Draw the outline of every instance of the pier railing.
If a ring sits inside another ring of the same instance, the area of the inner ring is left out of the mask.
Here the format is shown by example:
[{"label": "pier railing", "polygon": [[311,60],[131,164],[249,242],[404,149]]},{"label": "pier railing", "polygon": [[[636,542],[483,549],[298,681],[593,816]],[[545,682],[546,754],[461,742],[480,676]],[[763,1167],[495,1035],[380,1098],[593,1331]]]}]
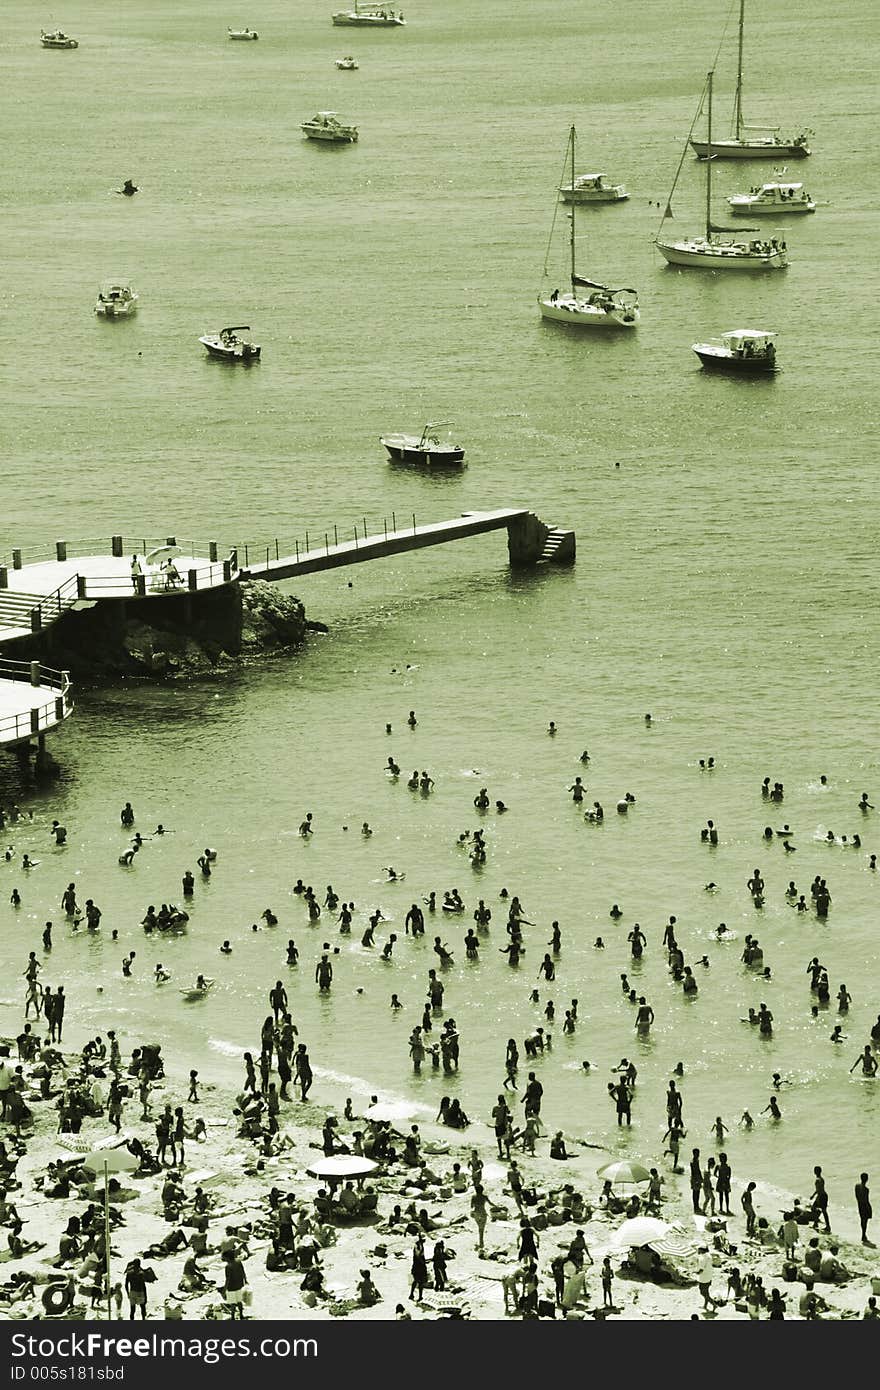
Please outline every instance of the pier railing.
[{"label": "pier railing", "polygon": [[69,672],[46,667],[35,661],[24,662],[1,659],[0,664],[0,681],[28,682],[32,687],[46,687],[57,692],[55,696],[38,705],[16,714],[0,717],[0,744],[11,744],[39,734],[61,722],[72,710],[74,706]]},{"label": "pier railing", "polygon": [[[363,515],[344,522],[338,521],[329,526],[317,526],[290,538],[228,543],[169,537],[144,537],[116,536],[65,541],[13,549],[8,556],[0,557],[0,594],[7,588],[9,570],[19,570],[28,565],[50,562],[64,562],[80,557],[108,555],[119,558],[137,556],[142,561],[153,552],[176,550],[189,557],[206,560],[209,565],[223,564],[221,557],[232,559],[232,570],[254,563],[268,563],[283,556],[310,552],[322,549],[329,552],[330,546],[362,541],[369,537],[400,535],[415,532],[418,524],[415,513],[398,514],[393,510],[390,517],[369,518]],[[102,582],[89,577],[87,581],[90,588]],[[200,579],[198,587],[206,587]]]},{"label": "pier railing", "polygon": [[368,539],[385,538],[416,533],[418,526],[416,513],[397,513],[393,510],[391,515],[374,518],[363,516],[347,521],[305,530],[300,535],[290,538],[238,543],[233,547],[239,566],[244,569],[256,564],[268,565],[284,557],[299,557],[317,552],[330,553],[331,548],[354,543],[355,547]]}]

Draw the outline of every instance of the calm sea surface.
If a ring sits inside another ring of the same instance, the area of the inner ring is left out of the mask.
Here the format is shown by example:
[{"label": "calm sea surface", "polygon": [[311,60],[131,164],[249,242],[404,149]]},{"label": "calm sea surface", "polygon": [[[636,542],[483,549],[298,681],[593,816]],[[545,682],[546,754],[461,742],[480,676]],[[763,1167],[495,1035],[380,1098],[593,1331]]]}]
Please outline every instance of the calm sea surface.
[{"label": "calm sea surface", "polygon": [[[16,859],[0,866],[0,905],[18,884],[24,907],[2,907],[3,1030],[18,1029],[21,969],[48,916],[57,938],[44,978],[67,985],[71,1040],[117,1025],[128,1045],[158,1037],[177,1066],[224,1074],[257,1038],[269,986],[282,975],[326,1098],[334,1073],[356,1097],[377,1087],[431,1106],[452,1086],[471,1115],[484,1116],[503,1075],[504,1042],[540,1022],[547,997],[558,1006],[555,1051],[540,1064],[549,1124],[657,1159],[666,1081],[680,1058],[691,1141],[709,1151],[713,1116],[725,1117],[735,1180],[756,1176],[808,1193],[813,1162],[826,1166],[833,1212],[878,1156],[878,1091],[846,1074],[880,1008],[875,938],[880,878],[866,867],[880,833],[855,807],[864,788],[878,805],[877,297],[876,13],[867,0],[814,12],[787,0],[748,20],[747,117],[815,130],[813,158],[791,170],[821,203],[816,216],[785,223],[792,266],[782,274],[724,277],[666,268],[651,242],[726,16],[724,3],[552,3],[412,4],[406,29],[369,34],[330,27],[331,2],[249,3],[239,14],[193,3],[80,4],[44,14],[13,0],[4,8],[2,360],[2,549],[118,532],[256,543],[417,514],[424,522],[490,506],[523,505],[578,534],[576,567],[512,576],[502,534],[302,581],[296,591],[331,631],[298,653],[185,688],[82,689],[75,719],[51,742],[65,779],[46,793],[26,793],[35,823],[9,829]],[[600,339],[542,324],[535,301],[569,123],[578,125],[581,169],[600,168],[632,190],[628,204],[577,212],[580,270],[641,293],[638,332]],[[403,939],[402,915],[417,896],[457,885],[470,911],[434,928],[457,947],[446,1002],[463,1035],[461,1076],[412,1082],[405,1039],[420,1015],[432,941]],[[781,374],[770,383],[714,379],[700,372],[690,343],[739,325],[777,330]],[[387,466],[378,435],[450,418],[471,464],[460,477],[428,478]],[[391,967],[327,923],[308,928],[296,877],[357,901],[359,924],[379,905],[400,937]],[[208,843],[220,850],[215,876],[198,890],[187,937],[153,942],[138,927],[147,903],[179,898],[180,876]],[[834,1007],[814,1022],[805,965],[816,953],[854,996],[844,1049],[829,1044]],[[634,920],[648,933],[648,953],[632,977],[658,1014],[650,1044],[639,1046],[618,985]],[[245,321],[264,348],[259,367],[230,371],[204,357],[198,334]],[[611,1133],[605,1071],[626,1053],[641,1069],[632,1134]],[[659,938],[671,912],[688,960],[710,955],[691,1002],[670,982]],[[486,819],[489,862],[477,875],[455,839],[477,823],[471,799],[483,784],[511,810]],[[104,324],[91,311],[100,280],[127,276],[142,295],[134,321]],[[71,936],[57,902],[71,878],[104,909],[101,939]],[[357,146],[325,149],[300,138],[299,122],[328,107],[361,127]],[[533,922],[518,973],[504,963],[502,885],[519,894]],[[814,874],[827,875],[834,903],[826,926],[784,905],[789,877],[805,892]],[[787,1074],[782,1127],[736,1132],[739,1114],[766,1106],[772,1071]],[[118,809],[131,798],[141,831],[171,827],[123,871]],[[585,826],[566,791],[590,748],[589,791],[610,811],[602,828]],[[676,227],[699,230],[703,179],[688,159],[675,200]],[[496,912],[477,967],[465,961],[461,939],[480,894]],[[557,980],[528,1002],[553,917],[564,930]],[[718,198],[772,175],[772,165],[717,165]],[[324,939],[341,945],[331,1000],[315,995],[313,963]],[[387,756],[436,779],[428,800],[385,780]],[[762,985],[738,964],[743,934],[758,933],[774,978]],[[735,67],[732,29],[717,64],[716,98],[726,120]],[[201,969],[219,982],[205,1003],[187,1007],[175,990]],[[739,1021],[763,997],[776,1017],[772,1043]],[[42,51],[40,22],[77,35],[77,52]],[[793,824],[797,854],[760,839],[764,824]],[[757,864],[767,882],[767,908],[755,912],[744,884]],[[764,775],[785,782],[785,802],[770,814],[758,791]],[[818,843],[827,827],[864,837],[861,851]],[[2,763],[1,799],[24,799],[12,762]],[[258,44],[227,43],[226,22],[259,29]],[[578,1035],[561,1036],[562,1009],[579,997]],[[68,847],[55,851],[47,827],[55,815],[69,827]],[[267,904],[281,919],[276,930],[249,931]],[[707,816],[721,827],[715,852],[698,839]],[[157,959],[175,974],[163,992],[149,982]],[[282,964],[289,935],[303,952],[297,973]],[[724,947],[710,940],[721,919],[741,938]],[[308,809],[318,829],[309,845],[295,831]],[[351,50],[361,70],[338,73],[332,59]],[[142,190],[130,201],[112,193],[130,175]],[[612,810],[625,790],[638,797],[627,819]],[[120,958],[136,949],[136,978],[121,978]],[[18,868],[23,850],[43,859],[29,877]],[[408,877],[386,886],[389,863]]]}]

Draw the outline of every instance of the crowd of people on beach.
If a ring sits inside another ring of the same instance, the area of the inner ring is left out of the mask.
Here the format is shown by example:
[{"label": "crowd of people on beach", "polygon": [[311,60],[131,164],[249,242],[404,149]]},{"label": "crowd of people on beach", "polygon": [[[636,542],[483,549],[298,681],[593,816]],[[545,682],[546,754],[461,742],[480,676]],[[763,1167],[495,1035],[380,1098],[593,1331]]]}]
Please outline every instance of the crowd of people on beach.
[{"label": "crowd of people on beach", "polygon": [[[0,1101],[6,1134],[0,1145],[0,1224],[8,1229],[6,1261],[17,1266],[0,1285],[0,1306],[55,1316],[108,1307],[147,1317],[155,1263],[180,1257],[180,1279],[163,1295],[162,1316],[179,1317],[188,1299],[201,1299],[199,1316],[244,1318],[257,1256],[268,1273],[295,1272],[305,1307],[371,1308],[385,1301],[379,1269],[362,1266],[350,1300],[327,1283],[327,1264],[346,1227],[372,1226],[388,1240],[374,1247],[381,1265],[392,1242],[409,1242],[410,1293],[394,1307],[399,1319],[427,1300],[437,1316],[467,1316],[477,1307],[448,1269],[469,1222],[476,1230],[475,1253],[500,1288],[504,1315],[612,1316],[624,1307],[620,1284],[698,1288],[704,1316],[724,1306],[753,1318],[856,1316],[829,1294],[872,1278],[870,1173],[859,1172],[851,1200],[861,1236],[842,1258],[822,1166],[814,1165],[810,1195],[758,1213],[756,1179],[736,1172],[729,1156],[731,1127],[719,1114],[710,1125],[684,1114],[683,1060],[668,1081],[661,1160],[627,1179],[612,1173],[593,1195],[552,1170],[607,1147],[544,1124],[546,1062],[553,1054],[556,1005],[546,998],[543,1023],[498,1045],[499,1094],[490,1115],[468,1116],[458,1095],[443,1094],[428,1139],[418,1123],[400,1129],[375,1095],[363,1114],[347,1098],[340,1121],[332,1109],[316,1115],[313,1062],[291,1011],[301,953],[292,936],[285,951],[291,989],[279,978],[266,990],[267,1011],[244,1058],[241,1084],[214,1125],[232,1124],[245,1175],[258,1183],[257,1211],[217,1232],[221,1196],[189,1178],[195,1148],[213,1144],[199,1071],[190,1067],[186,1081],[166,1077],[161,1043],[133,1045],[127,1060],[115,1027],[64,1051],[65,983],[50,984],[54,920],[42,929],[42,961],[33,948],[23,965],[22,1030],[0,1047]],[[417,1077],[424,1066],[457,1084],[467,1048],[445,998],[456,948],[426,924],[465,918],[464,956],[473,965],[490,949],[516,971],[536,950],[525,929],[541,931],[518,897],[502,887],[496,909],[451,887],[414,896],[397,930],[375,940],[387,919],[378,907],[370,913],[359,944],[390,966],[401,941],[433,937],[423,996],[408,1036],[408,1064]],[[165,1230],[127,1260],[121,1281],[108,1281],[107,1231],[122,1232],[136,1191],[109,1176],[105,1217],[99,1165],[81,1148],[81,1134],[107,1129],[101,1142],[104,1153],[128,1155],[120,1171],[161,1178],[156,1215]],[[322,893],[300,877],[291,889],[324,937],[312,971],[317,994],[331,998],[337,958],[359,910],[329,884]],[[637,1044],[649,1046],[656,1010],[628,977],[640,968],[649,938],[638,922],[614,939],[628,964],[619,981]],[[685,953],[676,916],[669,914],[660,943],[672,983],[695,997],[709,956]],[[664,1249],[663,1236],[622,1244],[601,1256],[592,1289],[587,1271],[596,1263],[586,1241],[606,1246],[622,1223],[650,1222],[671,1213],[683,1260]],[[630,1129],[639,1093],[637,1064],[625,1054],[606,1081],[613,1133]],[[102,932],[102,909],[72,879],[57,903],[70,934]],[[794,910],[827,921],[833,902],[827,879],[817,873],[804,893],[791,879],[783,897]],[[148,905],[140,925],[148,942],[186,929],[190,911],[169,901]],[[23,1195],[40,1206],[67,1203],[57,1254],[26,1229],[34,1219]],[[537,948],[539,985],[556,983],[564,948],[561,924],[554,919]],[[137,832],[134,804],[126,800],[118,819],[129,844],[117,860],[128,871],[149,840],[167,833],[161,821],[149,836]],[[181,878],[182,900],[190,906],[218,867],[218,851],[207,846]],[[829,967],[815,955],[807,966],[813,1018],[831,1004]],[[310,1162],[320,1186],[268,1180],[311,1146],[324,1157]],[[43,1173],[25,1172],[29,1144],[51,1134],[74,1152],[48,1160]],[[869,1082],[877,1075],[880,1015],[849,1068]],[[458,835],[476,871],[485,865],[491,846],[483,823]],[[739,961],[745,971],[771,981],[759,939],[747,933]],[[789,1079],[774,1071],[764,1114],[774,1126],[784,1122],[780,1096]],[[853,996],[840,982],[832,1043],[842,1043]],[[763,1040],[773,1039],[774,1014],[763,1000],[746,1018]],[[585,748],[567,795],[582,809],[591,755]],[[765,878],[756,866],[743,886],[759,914],[768,899]],[[480,818],[509,809],[482,786],[471,802]],[[705,1154],[701,1143],[682,1164],[682,1141],[709,1128],[718,1154]],[[435,795],[436,781],[425,769],[408,777],[407,789],[424,799]],[[33,810],[0,809],[0,829],[35,825]],[[577,1035],[579,1000],[573,996],[559,1020],[564,1038]],[[494,1139],[503,1185],[490,1191],[484,1175]],[[202,972],[181,992],[190,1000],[208,994],[214,979]],[[785,797],[784,783],[764,778],[760,800],[779,805]],[[793,852],[794,833],[787,822],[762,834]],[[719,827],[710,818],[699,836],[712,852],[719,847]],[[69,849],[66,826],[54,818],[48,832],[57,848]],[[319,834],[318,818],[308,810],[298,828],[303,840]],[[861,849],[861,836],[829,833],[823,841]],[[251,931],[279,925],[278,913],[267,906]],[[616,814],[627,817],[638,802],[629,790],[616,802]],[[689,1190],[694,1222],[689,1227],[676,1203]],[[606,815],[596,799],[583,818],[595,827]],[[122,960],[122,975],[132,977],[138,953],[131,949]],[[172,975],[156,961],[151,981],[163,987]],[[865,791],[855,807],[864,819],[875,810]],[[413,1001],[391,993],[391,1010],[414,1009]],[[384,773],[397,782],[401,766],[389,756]],[[861,1316],[879,1316],[872,1289]],[[746,1109],[736,1128],[748,1131],[756,1122]],[[20,862],[26,873],[40,866],[28,851]],[[21,912],[23,896],[15,885],[10,910]],[[624,915],[616,902],[607,914],[614,927]],[[386,865],[389,883],[407,876]],[[541,1005],[540,986],[531,988],[530,1003]],[[502,922],[504,945],[491,944]],[[717,941],[733,935],[720,923]]]}]

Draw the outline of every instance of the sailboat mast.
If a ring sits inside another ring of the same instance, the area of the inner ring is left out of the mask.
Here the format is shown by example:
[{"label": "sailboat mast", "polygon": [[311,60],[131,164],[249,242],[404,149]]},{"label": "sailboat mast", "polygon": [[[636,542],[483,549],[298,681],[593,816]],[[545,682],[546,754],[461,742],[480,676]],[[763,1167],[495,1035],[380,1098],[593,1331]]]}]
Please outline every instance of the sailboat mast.
[{"label": "sailboat mast", "polygon": [[[569,213],[570,225],[570,273],[572,289],[574,292],[576,274],[575,255],[575,227],[574,202]],[[573,124],[570,129],[570,159],[571,187],[574,192],[575,180],[575,128]]]},{"label": "sailboat mast", "polygon": [[735,137],[738,141],[742,139],[743,118],[742,109],[743,52],[744,12],[745,0],[740,0],[738,43],[738,55],[737,78],[734,107]]},{"label": "sailboat mast", "polygon": [[707,152],[706,207],[706,239],[710,240],[711,226],[711,191],[713,154],[712,149],[712,86],[714,73],[710,71],[707,76],[707,100],[708,104],[707,119]]}]

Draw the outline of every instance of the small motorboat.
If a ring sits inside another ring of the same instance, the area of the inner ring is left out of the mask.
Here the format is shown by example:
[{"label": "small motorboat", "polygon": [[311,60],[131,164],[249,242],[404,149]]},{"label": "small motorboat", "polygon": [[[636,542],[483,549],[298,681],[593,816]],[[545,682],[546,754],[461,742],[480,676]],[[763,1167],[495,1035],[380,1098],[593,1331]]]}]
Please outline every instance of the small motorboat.
[{"label": "small motorboat", "polygon": [[351,56],[346,56],[335,60],[335,66],[341,70],[357,70],[360,64]]},{"label": "small motorboat", "polygon": [[730,196],[726,200],[735,214],[753,215],[768,212],[775,214],[800,214],[816,212],[816,204],[800,182],[771,182],[758,186],[753,186],[749,193]]},{"label": "small motorboat", "polygon": [[95,313],[106,318],[119,318],[132,316],[136,311],[139,296],[130,285],[120,282],[106,282],[100,287],[95,305]]},{"label": "small motorboat", "polygon": [[349,126],[340,122],[335,112],[323,111],[318,113],[308,121],[302,123],[301,128],[306,137],[313,140],[340,143],[355,143],[358,139],[358,129],[354,126]]},{"label": "small motorboat", "polygon": [[578,176],[571,182],[559,188],[563,202],[577,204],[614,202],[628,199],[629,195],[624,185],[604,184],[604,174],[584,174]]},{"label": "small motorboat", "polygon": [[393,461],[432,467],[445,466],[462,467],[464,459],[464,448],[447,440],[440,441],[439,429],[448,428],[448,422],[428,422],[419,436],[403,434],[383,436],[380,440]]},{"label": "small motorboat", "polygon": [[259,40],[259,33],[248,28],[240,29],[233,29],[227,25],[227,32],[229,40]]},{"label": "small motorboat", "polygon": [[41,30],[41,43],[44,48],[65,49],[74,49],[78,48],[78,41],[65,34],[62,30],[59,29],[51,32]]},{"label": "small motorboat", "polygon": [[739,329],[722,334],[719,340],[693,344],[693,350],[699,358],[703,367],[728,373],[751,376],[772,374],[777,371],[776,351],[774,341],[775,333],[750,329]]},{"label": "small motorboat", "polygon": [[205,348],[210,356],[229,361],[241,361],[248,362],[260,359],[261,346],[239,335],[250,332],[249,326],[234,326],[221,329],[219,333],[200,336],[199,340]]}]

